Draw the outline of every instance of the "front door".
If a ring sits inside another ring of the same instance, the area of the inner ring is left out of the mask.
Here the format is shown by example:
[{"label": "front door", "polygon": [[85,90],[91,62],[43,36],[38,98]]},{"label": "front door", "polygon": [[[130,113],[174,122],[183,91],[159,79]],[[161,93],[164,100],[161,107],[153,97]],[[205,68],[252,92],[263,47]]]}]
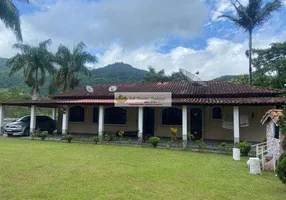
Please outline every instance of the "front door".
[{"label": "front door", "polygon": [[191,108],[190,111],[190,126],[191,132],[194,136],[196,141],[197,140],[200,140],[202,137],[202,109],[200,108]]},{"label": "front door", "polygon": [[145,107],[143,112],[144,116],[143,121],[143,139],[146,139],[151,136],[154,136],[155,120],[155,110],[156,109],[152,108]]}]

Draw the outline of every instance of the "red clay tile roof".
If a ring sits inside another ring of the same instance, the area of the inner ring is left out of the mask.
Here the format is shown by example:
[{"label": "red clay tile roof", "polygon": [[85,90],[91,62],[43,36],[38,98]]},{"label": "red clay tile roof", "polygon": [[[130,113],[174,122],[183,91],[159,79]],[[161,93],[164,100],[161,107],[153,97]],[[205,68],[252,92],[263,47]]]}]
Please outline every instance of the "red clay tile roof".
[{"label": "red clay tile roof", "polygon": [[[253,86],[242,85],[221,81],[206,81],[207,87],[190,85],[188,82],[183,81],[181,82],[175,82],[153,83],[146,83],[124,84],[116,84],[117,88],[118,88],[117,92],[171,92],[173,95],[173,97],[233,97],[246,97],[255,96],[259,97],[276,96],[282,94],[283,92],[282,90]],[[108,88],[112,85],[111,84],[94,87],[94,91],[91,95],[84,89],[75,90],[70,92],[56,94],[51,98],[60,99],[86,98],[113,98],[113,93],[108,92]]]},{"label": "red clay tile roof", "polygon": [[[286,99],[285,97],[247,97],[243,98],[177,98],[173,99],[172,104],[178,104],[183,105],[181,104],[202,105],[276,105],[280,105],[284,103]],[[56,107],[60,105],[64,105],[85,104],[114,104],[114,99],[74,99],[70,100],[66,99],[53,99],[51,100],[40,100],[34,101],[30,100],[28,101],[14,101],[0,102],[0,104],[4,105],[25,106],[36,105],[45,107]]]},{"label": "red clay tile roof", "polygon": [[274,121],[273,122],[277,124],[278,120],[279,122],[279,117],[283,115],[283,110],[281,109],[270,109],[272,110],[268,110],[263,117],[261,121],[262,125],[263,124],[270,118]]}]

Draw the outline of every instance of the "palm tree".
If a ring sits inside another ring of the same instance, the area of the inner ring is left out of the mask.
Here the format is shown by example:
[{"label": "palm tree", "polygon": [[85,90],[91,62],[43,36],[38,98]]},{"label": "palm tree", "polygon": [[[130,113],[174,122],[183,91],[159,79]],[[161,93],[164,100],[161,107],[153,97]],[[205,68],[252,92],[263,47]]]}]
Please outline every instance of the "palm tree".
[{"label": "palm tree", "polygon": [[[14,0],[1,0],[0,3],[0,19],[2,20],[6,27],[12,30],[16,36],[17,40],[21,42],[23,41],[21,30],[21,25],[20,27],[21,22],[20,19],[19,12],[13,1]],[[18,0],[18,1],[26,3],[30,3],[29,0]]]},{"label": "palm tree", "polygon": [[275,0],[271,2],[269,2],[264,5],[263,4],[263,0],[249,0],[248,4],[244,6],[237,0],[233,1],[232,2],[232,6],[233,5],[237,13],[233,16],[229,15],[222,15],[218,17],[221,18],[226,18],[233,22],[239,27],[243,28],[244,30],[248,32],[249,36],[249,50],[247,51],[247,55],[249,59],[249,78],[248,82],[250,86],[252,83],[252,42],[253,30],[257,27],[261,25],[268,20],[273,12],[282,6],[281,0]]},{"label": "palm tree", "polygon": [[84,50],[86,47],[85,43],[79,42],[74,48],[72,52],[69,49],[69,48],[63,45],[60,45],[56,54],[56,62],[60,67],[53,79],[52,83],[50,87],[50,93],[54,93],[58,88],[58,86],[61,86],[61,91],[64,92],[71,90],[78,86],[80,81],[79,76],[82,74],[87,76],[91,76],[91,72],[88,69],[86,65],[88,63],[93,63],[97,62],[97,58],[86,51]]},{"label": "palm tree", "polygon": [[22,52],[17,54],[8,60],[7,65],[11,67],[10,77],[21,70],[23,70],[24,75],[25,79],[25,83],[30,87],[32,87],[32,100],[38,100],[39,87],[44,85],[47,72],[52,75],[56,72],[56,68],[53,66],[54,58],[53,54],[47,50],[48,46],[52,44],[50,39],[40,43],[38,46],[32,46],[28,44],[21,44],[19,43],[12,46]]}]

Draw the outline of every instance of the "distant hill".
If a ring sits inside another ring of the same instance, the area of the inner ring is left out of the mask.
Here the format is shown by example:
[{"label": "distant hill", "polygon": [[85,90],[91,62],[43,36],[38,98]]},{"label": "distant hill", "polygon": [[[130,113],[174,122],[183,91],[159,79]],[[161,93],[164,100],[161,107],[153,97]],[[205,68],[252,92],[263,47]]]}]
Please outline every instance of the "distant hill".
[{"label": "distant hill", "polygon": [[[91,70],[93,76],[89,77],[84,77],[86,76],[81,77],[80,88],[84,87],[87,85],[92,85],[92,86],[111,83],[133,83],[142,81],[144,77],[148,72],[147,71],[135,68],[128,64],[122,63],[115,63],[104,67]],[[23,74],[19,72],[18,74],[11,77],[9,75],[11,69],[5,65],[8,59],[4,58],[0,58],[0,88],[11,88],[13,87],[22,89],[25,92],[31,92],[31,88],[27,87],[24,82]],[[45,85],[40,90],[42,96],[47,95],[48,93],[48,87],[52,77],[47,77]]]},{"label": "distant hill", "polygon": [[123,83],[133,83],[142,81],[144,77],[148,72],[147,71],[135,68],[128,64],[122,63],[114,63],[101,68],[98,68],[91,71],[93,76],[89,77],[83,77],[81,81],[81,86],[92,85],[96,85],[107,84],[112,83],[110,84]]}]

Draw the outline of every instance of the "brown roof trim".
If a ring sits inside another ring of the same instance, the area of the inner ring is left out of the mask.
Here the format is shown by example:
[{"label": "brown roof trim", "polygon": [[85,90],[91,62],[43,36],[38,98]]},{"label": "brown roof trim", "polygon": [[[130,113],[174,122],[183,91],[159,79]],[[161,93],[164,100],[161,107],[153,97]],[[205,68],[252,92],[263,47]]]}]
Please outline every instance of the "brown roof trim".
[{"label": "brown roof trim", "polygon": [[[185,105],[191,104],[192,105],[280,105],[284,104],[286,97],[259,97],[255,98],[251,97],[247,97],[245,98],[179,98],[173,99],[172,104]],[[114,99],[77,99],[61,100],[54,99],[50,100],[39,100],[35,101],[31,100],[23,101],[0,101],[0,104],[4,105],[21,106],[28,106],[35,105],[45,107],[58,107],[62,105],[66,105],[87,104],[97,105],[104,104],[114,104]]]}]

